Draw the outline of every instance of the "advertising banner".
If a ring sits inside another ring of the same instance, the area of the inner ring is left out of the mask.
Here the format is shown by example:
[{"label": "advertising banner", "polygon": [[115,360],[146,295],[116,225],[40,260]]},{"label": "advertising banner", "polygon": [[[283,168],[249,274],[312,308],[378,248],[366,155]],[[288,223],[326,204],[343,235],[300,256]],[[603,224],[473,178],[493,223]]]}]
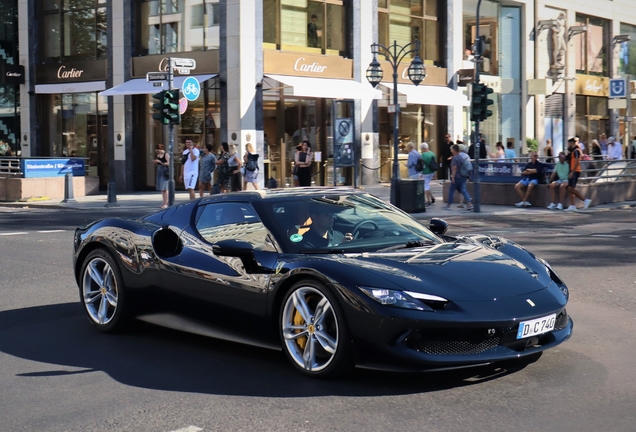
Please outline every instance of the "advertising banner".
[{"label": "advertising banner", "polygon": [[79,158],[74,158],[70,159],[21,159],[21,169],[24,178],[33,178],[56,177],[64,176],[68,171],[72,172],[73,176],[85,176],[85,171],[84,160]]}]

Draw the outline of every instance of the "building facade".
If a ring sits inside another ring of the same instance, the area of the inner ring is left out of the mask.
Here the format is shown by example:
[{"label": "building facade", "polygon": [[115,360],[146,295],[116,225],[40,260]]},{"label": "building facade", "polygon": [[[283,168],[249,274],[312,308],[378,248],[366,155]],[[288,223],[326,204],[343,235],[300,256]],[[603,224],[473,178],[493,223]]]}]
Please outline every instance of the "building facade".
[{"label": "building facade", "polygon": [[[474,49],[478,33],[484,60],[478,64],[482,82],[494,88],[492,114],[480,127],[491,149],[496,141],[512,141],[519,152],[526,152],[526,138],[536,138],[542,147],[549,137],[559,149],[569,136],[579,134],[585,143],[601,134],[627,136],[628,111],[614,107],[608,98],[609,79],[636,73],[636,7],[628,1],[481,1],[477,29],[477,0],[20,0],[2,0],[0,8],[8,17],[0,45],[0,62],[8,72],[24,65],[24,84],[4,82],[0,104],[0,138],[22,156],[73,156],[87,158],[90,175],[99,176],[101,187],[125,191],[154,189],[154,150],[157,144],[169,145],[169,129],[152,118],[153,95],[163,88],[146,81],[146,73],[166,71],[168,58],[194,58],[197,67],[187,74],[175,73],[176,88],[190,75],[201,84],[200,97],[183,105],[182,123],[175,128],[173,148],[178,154],[186,138],[200,145],[211,144],[217,153],[223,140],[235,145],[241,154],[249,142],[260,155],[260,183],[273,178],[279,186],[292,185],[292,169],[296,145],[307,138],[315,154],[313,182],[318,185],[371,183],[390,180],[393,155],[393,129],[397,120],[400,153],[408,142],[427,142],[437,154],[445,134],[469,142],[474,125],[469,121],[468,92],[461,77],[475,68]],[[380,55],[384,78],[374,90],[364,76],[373,57],[371,43],[405,45],[419,39],[420,51],[407,54],[397,70],[399,111],[396,117],[393,105],[393,69]],[[427,76],[416,88],[405,73],[416,53],[425,64]],[[635,36],[627,40],[615,37],[627,34]]]}]

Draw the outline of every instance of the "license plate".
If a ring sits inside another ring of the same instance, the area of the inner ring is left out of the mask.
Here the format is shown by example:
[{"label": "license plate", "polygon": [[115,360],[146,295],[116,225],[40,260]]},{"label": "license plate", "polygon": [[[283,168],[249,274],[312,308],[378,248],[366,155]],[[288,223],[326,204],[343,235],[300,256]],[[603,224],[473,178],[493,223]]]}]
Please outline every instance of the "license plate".
[{"label": "license plate", "polygon": [[517,335],[517,339],[525,338],[548,332],[554,330],[555,323],[556,319],[556,314],[551,315],[528,321],[520,322]]}]

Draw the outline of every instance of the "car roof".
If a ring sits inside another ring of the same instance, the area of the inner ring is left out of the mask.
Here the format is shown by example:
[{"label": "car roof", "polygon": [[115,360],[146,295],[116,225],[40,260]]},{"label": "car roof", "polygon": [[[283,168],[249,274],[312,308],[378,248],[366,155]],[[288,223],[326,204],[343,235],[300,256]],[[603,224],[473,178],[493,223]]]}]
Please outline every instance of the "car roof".
[{"label": "car roof", "polygon": [[266,189],[234,192],[227,194],[219,194],[206,197],[200,199],[200,204],[205,204],[230,200],[234,201],[238,200],[245,201],[276,200],[280,199],[284,200],[302,197],[320,197],[328,194],[349,195],[364,194],[366,192],[349,187],[295,187],[297,188],[273,189]]}]

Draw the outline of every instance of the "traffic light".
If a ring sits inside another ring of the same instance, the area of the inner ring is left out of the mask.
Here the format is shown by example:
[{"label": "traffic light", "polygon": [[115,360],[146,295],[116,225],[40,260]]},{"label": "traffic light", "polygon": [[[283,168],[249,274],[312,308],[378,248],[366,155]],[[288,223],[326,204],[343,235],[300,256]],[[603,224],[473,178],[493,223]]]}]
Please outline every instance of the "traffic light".
[{"label": "traffic light", "polygon": [[153,103],[152,107],[156,112],[152,114],[152,118],[159,121],[163,123],[164,119],[164,95],[166,91],[162,91],[151,96],[158,102]]},{"label": "traffic light", "polygon": [[169,90],[165,91],[164,100],[165,115],[164,120],[164,124],[176,125],[180,124],[181,120],[181,116],[179,110],[179,106],[180,90]]},{"label": "traffic light", "polygon": [[480,121],[480,122],[485,120],[492,115],[492,111],[487,108],[494,103],[494,102],[488,98],[488,95],[493,93],[493,90],[484,84],[476,83],[472,85],[472,97],[470,111],[470,120],[475,122]]}]

